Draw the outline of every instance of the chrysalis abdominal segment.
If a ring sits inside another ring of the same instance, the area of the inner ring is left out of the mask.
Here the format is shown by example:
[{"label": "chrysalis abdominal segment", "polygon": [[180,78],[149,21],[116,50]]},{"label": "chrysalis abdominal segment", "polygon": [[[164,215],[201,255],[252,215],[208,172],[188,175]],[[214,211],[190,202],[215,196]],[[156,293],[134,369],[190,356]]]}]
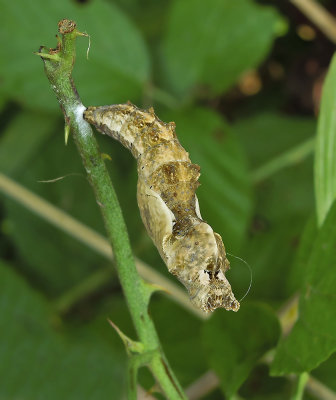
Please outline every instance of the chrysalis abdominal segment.
[{"label": "chrysalis abdominal segment", "polygon": [[209,312],[221,307],[229,310],[238,311],[240,305],[233,295],[231,287],[225,276],[229,266],[221,236],[213,231],[209,225],[202,220],[196,194],[200,172],[199,166],[191,163],[189,155],[180,144],[176,136],[174,123],[165,123],[158,119],[153,110],[143,111],[131,104],[126,104],[96,107],[88,107],[84,113],[84,119],[95,126],[99,131],[116,139],[132,152],[137,161],[138,173],[137,200],[144,225],[171,273],[179,279],[187,289],[193,303],[204,311]]}]

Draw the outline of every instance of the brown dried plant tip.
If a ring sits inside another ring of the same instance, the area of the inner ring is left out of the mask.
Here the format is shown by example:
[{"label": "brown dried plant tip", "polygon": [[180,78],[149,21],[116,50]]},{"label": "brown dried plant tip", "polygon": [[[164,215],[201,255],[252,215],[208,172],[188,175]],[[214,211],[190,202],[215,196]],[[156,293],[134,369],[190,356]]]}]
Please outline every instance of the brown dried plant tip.
[{"label": "brown dried plant tip", "polygon": [[76,22],[71,20],[65,19],[63,19],[58,22],[58,30],[60,34],[65,34],[70,33],[74,31],[76,27]]},{"label": "brown dried plant tip", "polygon": [[142,219],[148,232],[170,272],[178,278],[188,290],[192,302],[205,312],[211,312],[217,308],[238,311],[239,303],[235,298],[225,273],[229,268],[229,264],[222,239],[201,217],[198,201],[195,191],[199,185],[200,167],[191,163],[189,156],[177,139],[174,123],[164,123],[156,116],[152,108],[147,111],[140,110],[130,103],[117,105],[97,107],[89,107],[84,113],[84,118],[102,132],[118,140],[129,149],[137,160],[138,170],[138,182],[137,199]]},{"label": "brown dried plant tip", "polygon": [[56,54],[60,52],[61,50],[61,43],[59,42],[58,41],[57,46],[56,48],[50,48],[48,51],[49,54]]}]

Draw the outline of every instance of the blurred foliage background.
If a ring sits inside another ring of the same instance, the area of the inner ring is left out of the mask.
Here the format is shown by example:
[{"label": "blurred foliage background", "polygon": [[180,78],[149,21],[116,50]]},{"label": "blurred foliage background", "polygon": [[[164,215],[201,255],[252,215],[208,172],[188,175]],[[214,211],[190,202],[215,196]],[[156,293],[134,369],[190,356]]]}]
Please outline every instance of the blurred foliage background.
[{"label": "blurred foliage background", "polygon": [[[72,140],[64,147],[63,116],[45,77],[41,60],[32,54],[41,45],[54,47],[57,22],[63,18],[75,19],[78,29],[91,35],[91,48],[86,59],[87,39],[78,40],[74,79],[84,105],[98,105],[131,102],[142,108],[152,106],[163,121],[176,121],[178,137],[202,172],[198,192],[202,215],[223,238],[227,251],[248,261],[254,274],[252,288],[237,314],[218,311],[205,322],[169,297],[158,293],[152,299],[151,312],[168,359],[190,398],[218,399],[229,398],[258,399],[335,399],[336,374],[335,277],[336,210],[330,207],[335,197],[335,156],[336,64],[329,69],[317,128],[322,87],[334,50],[333,38],[297,5],[312,1],[220,0],[138,0],[44,1],[0,0],[0,122],[0,399],[122,399],[125,394],[126,355],[122,343],[105,319],[110,318],[129,336],[135,336],[120,288],[107,259],[80,241],[70,225],[68,234],[62,231],[67,223],[54,208],[47,209],[44,218],[32,211],[33,206],[42,211],[45,200],[102,235],[104,230],[100,214]],[[163,275],[169,275],[141,222],[136,203],[136,165],[130,154],[119,144],[106,137],[98,137],[101,150],[112,158],[107,162],[125,217],[135,255]],[[231,257],[232,268],[228,276],[238,298],[243,296],[250,283],[250,274],[244,264]],[[293,324],[297,310],[297,293],[301,293],[298,321],[286,338],[279,330],[287,324],[278,311],[289,307],[289,325]],[[155,384],[145,370],[140,377],[141,386],[148,391]],[[327,13],[336,13],[333,0],[319,2]],[[22,193],[12,182],[22,185],[28,192]],[[300,390],[310,371],[305,393]]]}]

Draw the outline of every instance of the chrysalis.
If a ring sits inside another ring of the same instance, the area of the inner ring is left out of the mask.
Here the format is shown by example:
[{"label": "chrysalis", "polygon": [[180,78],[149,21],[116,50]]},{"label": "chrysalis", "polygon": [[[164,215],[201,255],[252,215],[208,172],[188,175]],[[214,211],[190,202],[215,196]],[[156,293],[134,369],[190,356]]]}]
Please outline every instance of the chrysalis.
[{"label": "chrysalis", "polygon": [[126,104],[86,108],[84,115],[85,119],[103,133],[116,139],[132,152],[137,161],[138,173],[137,199],[143,223],[171,273],[177,277],[187,289],[193,303],[205,312],[209,312],[221,307],[229,310],[238,311],[240,305],[233,295],[231,287],[225,276],[229,266],[221,236],[213,231],[211,227],[202,219],[195,191],[199,185],[200,167],[190,162],[189,155],[180,144],[176,136],[174,123],[164,123],[158,119],[153,110],[143,111],[131,104]]}]

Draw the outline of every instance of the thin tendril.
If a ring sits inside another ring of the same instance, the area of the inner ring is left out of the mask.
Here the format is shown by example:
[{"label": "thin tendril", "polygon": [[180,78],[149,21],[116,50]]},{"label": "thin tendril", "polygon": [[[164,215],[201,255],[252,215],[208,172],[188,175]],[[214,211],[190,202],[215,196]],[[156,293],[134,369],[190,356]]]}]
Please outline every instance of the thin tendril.
[{"label": "thin tendril", "polygon": [[244,295],[239,301],[240,302],[247,296],[252,286],[252,280],[253,274],[252,269],[249,263],[243,259],[239,257],[227,252],[227,254],[243,262],[248,268],[250,272],[250,283],[248,288]]},{"label": "thin tendril", "polygon": [[89,41],[87,50],[86,54],[87,60],[89,59],[89,55],[91,44],[91,38],[89,34],[87,34],[88,38]]},{"label": "thin tendril", "polygon": [[64,179],[71,176],[78,176],[82,177],[86,179],[86,177],[81,173],[69,173],[69,174],[52,179],[46,180],[39,180],[36,182],[41,183],[53,183]]}]

